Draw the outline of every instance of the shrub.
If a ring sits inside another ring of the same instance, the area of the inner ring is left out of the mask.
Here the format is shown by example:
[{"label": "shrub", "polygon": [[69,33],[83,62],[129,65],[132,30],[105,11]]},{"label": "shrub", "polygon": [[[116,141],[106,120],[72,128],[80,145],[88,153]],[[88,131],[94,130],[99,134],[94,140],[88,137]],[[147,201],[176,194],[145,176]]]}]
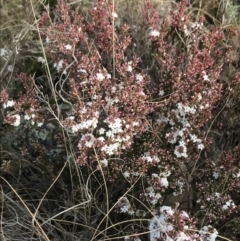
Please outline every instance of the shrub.
[{"label": "shrub", "polygon": [[[222,234],[231,239],[230,232],[224,230],[225,223],[236,220],[239,210],[239,139],[235,137],[235,142],[227,143],[224,135],[229,133],[229,122],[235,128],[238,115],[237,105],[239,96],[239,67],[231,55],[232,48],[228,44],[224,26],[209,25],[202,16],[193,16],[188,0],[182,0],[170,12],[170,17],[162,19],[149,0],[143,0],[139,23],[134,26],[124,18],[120,19],[113,3],[97,0],[94,7],[90,9],[89,15],[81,15],[81,8],[73,6],[66,1],[60,0],[56,7],[57,14],[53,20],[48,12],[43,13],[38,26],[44,49],[44,55],[38,58],[47,69],[47,76],[39,82],[22,72],[18,77],[22,87],[19,91],[18,98],[13,100],[4,89],[0,95],[5,114],[4,123],[14,126],[18,133],[28,130],[35,143],[29,145],[24,153],[30,159],[36,157],[38,162],[53,168],[52,162],[58,162],[61,167],[53,170],[59,171],[65,162],[74,167],[79,178],[70,177],[74,187],[77,180],[81,180],[81,206],[86,207],[87,213],[81,210],[78,215],[79,226],[75,229],[88,240],[108,240],[112,239],[143,240],[214,240]],[[228,70],[233,65],[235,69],[229,79],[224,78],[224,71]],[[143,32],[137,33],[136,26],[144,26]],[[222,139],[218,141],[220,133],[223,133]],[[235,232],[235,238],[240,234]],[[55,178],[52,170],[51,175]]]}]

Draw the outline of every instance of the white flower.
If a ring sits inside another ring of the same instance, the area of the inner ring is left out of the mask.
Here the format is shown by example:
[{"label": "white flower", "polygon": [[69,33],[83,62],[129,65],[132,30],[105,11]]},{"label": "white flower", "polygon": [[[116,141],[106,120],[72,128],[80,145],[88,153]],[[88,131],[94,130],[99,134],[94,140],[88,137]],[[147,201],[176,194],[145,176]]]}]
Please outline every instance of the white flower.
[{"label": "white flower", "polygon": [[79,72],[87,74],[87,71],[84,69],[78,69],[77,72]]},{"label": "white flower", "polygon": [[106,159],[101,160],[100,162],[104,167],[108,166],[108,160]]},{"label": "white flower", "polygon": [[[108,97],[107,95],[105,98],[106,102],[107,100],[107,105],[104,107],[107,109],[115,103],[118,103],[119,101],[117,98],[113,99]],[[115,93],[114,91],[113,93]]]},{"label": "white flower", "polygon": [[152,30],[150,33],[150,36],[157,37],[160,35],[160,32],[156,30]]},{"label": "white flower", "polygon": [[215,179],[218,179],[219,175],[219,173],[215,172],[214,171],[213,176]]},{"label": "white flower", "polygon": [[199,92],[198,97],[199,102],[202,98],[202,96]]},{"label": "white flower", "polygon": [[218,235],[218,233],[216,229],[209,225],[208,226],[204,226],[199,232],[200,236],[202,239],[202,240],[207,241],[215,241]]},{"label": "white flower", "polygon": [[136,77],[136,78],[140,83],[143,79],[143,76],[141,74],[137,74]]},{"label": "white flower", "polygon": [[233,175],[234,178],[239,178],[240,176],[240,170],[238,173],[234,174]]},{"label": "white flower", "polygon": [[126,170],[123,174],[125,178],[129,178],[130,177],[130,173],[127,171]]},{"label": "white flower", "polygon": [[122,213],[127,213],[129,209],[128,210],[128,206],[124,205],[126,206],[121,207],[120,209]]},{"label": "white flower", "polygon": [[189,36],[191,32],[188,30],[186,25],[184,25],[184,32],[186,36]]},{"label": "white flower", "polygon": [[165,92],[162,90],[159,91],[159,96],[163,96]]},{"label": "white flower", "polygon": [[28,115],[24,115],[24,119],[26,120],[30,120],[31,118],[32,117]]},{"label": "white flower", "polygon": [[1,48],[0,51],[0,56],[4,56],[7,52],[8,51],[3,48]]},{"label": "white flower", "polygon": [[139,122],[135,121],[133,122],[133,126],[139,126],[140,125]]},{"label": "white flower", "polygon": [[219,198],[221,195],[220,193],[216,192],[215,195],[215,197]]},{"label": "white flower", "polygon": [[198,141],[199,140],[195,134],[192,135],[191,133],[190,136],[191,139],[194,143]]},{"label": "white flower", "polygon": [[39,127],[40,127],[44,124],[42,122],[38,122],[37,125]]},{"label": "white flower", "polygon": [[[161,214],[152,218],[149,225],[150,237],[150,241],[152,241],[156,240],[161,237],[161,233],[165,233],[166,232],[171,231],[174,229],[172,224],[168,223],[167,220],[167,215],[173,215],[174,211],[170,208],[172,207],[164,206],[160,208],[160,210]],[[170,241],[169,238],[168,241]]]},{"label": "white flower", "polygon": [[197,146],[199,150],[203,150],[204,149],[204,145],[202,144],[198,144],[198,146]]},{"label": "white flower", "polygon": [[116,12],[112,12],[112,17],[114,18],[118,18],[118,16]]},{"label": "white flower", "polygon": [[120,144],[118,143],[113,143],[115,144],[105,145],[100,149],[103,151],[107,154],[109,155],[113,155],[115,150],[117,150],[119,148]]},{"label": "white flower", "polygon": [[122,127],[122,120],[119,118],[117,118],[114,120],[115,121],[109,124],[109,128],[111,128],[113,133],[115,134],[117,133],[121,133],[123,132]]},{"label": "white flower", "polygon": [[112,138],[110,137],[114,137],[114,135],[113,131],[110,130],[106,132],[106,136]]},{"label": "white flower", "polygon": [[40,56],[40,57],[37,58],[37,61],[43,63],[45,63],[45,59],[44,58]]},{"label": "white flower", "polygon": [[222,207],[223,210],[226,210],[230,208],[230,207],[235,208],[236,207],[235,203],[231,200],[227,201]]},{"label": "white flower", "polygon": [[13,72],[13,66],[11,65],[9,65],[7,69],[9,72]]},{"label": "white flower", "polygon": [[63,68],[63,65],[64,61],[62,60],[61,59],[58,63],[54,63],[54,67],[56,68],[58,72]]},{"label": "white flower", "polygon": [[117,88],[114,86],[111,88],[111,93],[116,93]]},{"label": "white flower", "polygon": [[74,116],[70,116],[66,118],[69,120],[74,120],[76,118]]},{"label": "white flower", "polygon": [[76,125],[71,126],[71,129],[72,133],[78,132],[80,129],[80,124],[76,124]]},{"label": "white flower", "polygon": [[161,181],[162,186],[167,187],[169,186],[169,183],[166,177],[164,177],[160,179]]},{"label": "white flower", "polygon": [[97,80],[102,81],[105,79],[104,75],[102,73],[98,73],[96,74]]},{"label": "white flower", "polygon": [[13,107],[15,105],[15,101],[11,100],[9,101],[5,104],[4,102],[3,107],[4,109],[9,107]]},{"label": "white flower", "polygon": [[[180,146],[176,146],[174,152],[175,155],[179,158],[183,157],[187,158],[188,156],[187,154],[187,150],[186,146],[178,145]],[[181,147],[183,149],[182,152],[179,152],[178,149],[179,148]]]},{"label": "white flower", "polygon": [[203,77],[204,81],[209,81],[209,78],[205,71],[203,71]]},{"label": "white flower", "polygon": [[21,121],[20,120],[21,118],[19,114],[16,114],[11,117],[15,117],[15,123],[14,121],[13,126],[17,127],[18,126],[19,126]]},{"label": "white flower", "polygon": [[86,147],[92,148],[91,147],[93,146],[95,138],[92,134],[86,134],[82,136],[81,140],[85,141],[85,143],[84,143]]},{"label": "white flower", "polygon": [[99,134],[102,135],[104,134],[106,130],[104,128],[100,128],[99,130]]},{"label": "white flower", "polygon": [[104,142],[105,140],[105,138],[103,137],[98,137],[97,140],[100,140],[98,141]]},{"label": "white flower", "polygon": [[131,60],[128,64],[127,70],[128,72],[132,72],[132,69],[133,71],[131,64],[132,64]]},{"label": "white flower", "polygon": [[66,46],[65,44],[65,48],[68,50],[71,50],[72,48],[72,46],[68,44]]},{"label": "white flower", "polygon": [[140,241],[142,240],[138,237],[134,237],[134,241]]}]

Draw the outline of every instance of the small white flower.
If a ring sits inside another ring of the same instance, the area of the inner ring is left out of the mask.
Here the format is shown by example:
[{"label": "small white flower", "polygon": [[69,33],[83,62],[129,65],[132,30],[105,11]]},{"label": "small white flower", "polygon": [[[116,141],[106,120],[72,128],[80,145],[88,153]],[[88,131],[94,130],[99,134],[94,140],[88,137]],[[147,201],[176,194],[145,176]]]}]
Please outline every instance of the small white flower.
[{"label": "small white flower", "polygon": [[98,137],[97,139],[102,142],[106,141],[105,140],[105,138],[103,137]]},{"label": "small white flower", "polygon": [[3,48],[1,48],[0,51],[0,56],[4,56],[7,52],[8,51]]},{"label": "small white flower", "polygon": [[45,59],[44,58],[40,56],[40,57],[37,58],[37,61],[43,63],[45,63]]},{"label": "small white flower", "polygon": [[80,129],[81,128],[79,124],[78,124],[71,126],[71,129],[72,133],[78,132]]},{"label": "small white flower", "polygon": [[162,90],[159,91],[159,96],[163,96],[165,92]]},{"label": "small white flower", "polygon": [[129,178],[130,177],[130,173],[127,171],[126,170],[123,174],[125,178]]},{"label": "small white flower", "polygon": [[140,241],[142,240],[138,237],[134,237],[134,241]]},{"label": "small white flower", "polygon": [[166,177],[164,177],[160,179],[162,186],[167,187],[169,186],[169,183]]},{"label": "small white flower", "polygon": [[99,81],[103,81],[105,78],[103,74],[101,73],[97,73],[96,76]]},{"label": "small white flower", "polygon": [[209,81],[209,78],[205,71],[203,71],[203,77],[204,81]]},{"label": "small white flower", "polygon": [[24,119],[26,120],[30,120],[31,118],[32,117],[28,115],[24,115]]},{"label": "small white flower", "polygon": [[133,71],[131,64],[132,64],[131,60],[128,64],[127,70],[128,72],[132,72],[132,69]]},{"label": "small white flower", "polygon": [[218,179],[219,175],[219,173],[215,172],[214,171],[213,176],[215,179]]},{"label": "small white flower", "polygon": [[227,201],[222,207],[223,210],[226,210],[230,208],[230,207],[235,208],[236,207],[235,203],[231,200]]},{"label": "small white flower", "polygon": [[106,159],[102,160],[100,162],[104,167],[108,166],[108,160]]},{"label": "small white flower", "polygon": [[63,68],[63,65],[64,61],[62,60],[61,59],[58,63],[54,63],[54,67],[56,68],[58,72]]},{"label": "small white flower", "polygon": [[12,124],[16,127],[19,126],[21,121],[20,120],[21,118],[19,114],[14,115],[12,116],[15,117],[15,122]]},{"label": "small white flower", "polygon": [[114,86],[111,88],[111,93],[116,93],[117,88]]},{"label": "small white flower", "polygon": [[118,18],[118,16],[116,12],[112,12],[112,17],[114,18]]},{"label": "small white flower", "polygon": [[99,134],[102,135],[107,131],[103,128],[100,128],[99,130]]},{"label": "small white flower", "polygon": [[92,148],[91,147],[93,146],[95,138],[92,134],[87,134],[83,135],[81,139],[85,141],[85,143],[84,143],[86,147]]},{"label": "small white flower", "polygon": [[152,30],[150,33],[150,36],[157,37],[160,35],[160,32],[156,30]]},{"label": "small white flower", "polygon": [[84,69],[78,69],[77,72],[79,72],[87,74],[87,71]]},{"label": "small white flower", "polygon": [[215,197],[219,198],[221,195],[220,193],[216,192],[215,195]]},{"label": "small white flower", "polygon": [[37,125],[39,127],[40,127],[44,124],[42,122],[38,122]]},{"label": "small white flower", "polygon": [[15,105],[15,101],[11,100],[9,101],[5,104],[4,102],[3,107],[4,109],[9,107],[13,107]]},{"label": "small white flower", "polygon": [[68,44],[66,46],[65,44],[65,48],[68,50],[71,50],[72,48],[72,46]]},{"label": "small white flower", "polygon": [[209,225],[208,226],[204,226],[199,232],[201,239],[201,240],[208,241],[215,241],[218,235],[218,233],[216,229]]},{"label": "small white flower", "polygon": [[122,213],[127,213],[129,210],[128,206],[124,205],[126,206],[121,207],[120,209]]},{"label": "small white flower", "polygon": [[184,25],[184,32],[186,36],[189,36],[191,32],[188,30],[186,25]]},{"label": "small white flower", "polygon": [[234,178],[239,178],[240,176],[240,170],[238,173],[234,174],[233,175]]},{"label": "small white flower", "polygon": [[7,69],[9,72],[13,72],[13,66],[11,65],[9,65]]},{"label": "small white flower", "polygon": [[140,83],[143,79],[143,76],[141,74],[137,74],[136,77],[136,78]]},{"label": "small white flower", "polygon": [[203,150],[204,149],[204,145],[202,144],[198,144],[198,148],[199,150]]},{"label": "small white flower", "polygon": [[133,126],[139,126],[140,125],[139,122],[134,121],[133,124]]},{"label": "small white flower", "polygon": [[74,116],[70,116],[66,119],[73,120],[76,118]]}]

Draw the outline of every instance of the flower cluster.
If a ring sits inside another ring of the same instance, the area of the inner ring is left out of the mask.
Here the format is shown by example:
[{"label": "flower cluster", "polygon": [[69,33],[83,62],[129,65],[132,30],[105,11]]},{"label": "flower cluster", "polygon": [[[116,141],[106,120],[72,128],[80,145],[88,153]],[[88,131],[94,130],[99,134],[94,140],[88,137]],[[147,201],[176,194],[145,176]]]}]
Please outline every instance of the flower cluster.
[{"label": "flower cluster", "polygon": [[[162,206],[160,209],[160,214],[152,218],[149,224],[150,237],[150,241],[160,240],[173,241],[181,241],[183,240],[190,241],[194,240],[199,241],[203,241],[206,240],[202,238],[200,234],[194,233],[194,234],[188,231],[188,229],[195,229],[194,223],[189,216],[185,211],[181,211],[175,210],[168,206]],[[214,241],[215,239],[211,240]]]},{"label": "flower cluster", "polygon": [[135,213],[127,197],[121,197],[118,201],[116,206],[116,210],[121,213],[128,213],[129,215],[133,215]]}]

